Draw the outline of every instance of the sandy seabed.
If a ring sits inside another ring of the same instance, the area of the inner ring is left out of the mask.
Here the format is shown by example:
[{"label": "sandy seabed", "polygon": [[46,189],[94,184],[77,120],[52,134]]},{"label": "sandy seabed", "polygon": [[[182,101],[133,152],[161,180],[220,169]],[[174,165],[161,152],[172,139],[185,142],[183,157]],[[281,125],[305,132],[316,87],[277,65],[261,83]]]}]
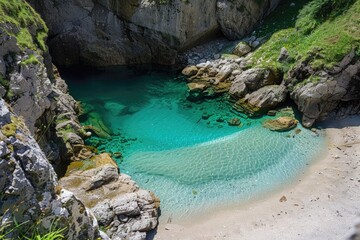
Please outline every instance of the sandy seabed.
[{"label": "sandy seabed", "polygon": [[188,240],[218,239],[265,240],[337,240],[346,239],[355,231],[354,227],[360,217],[360,115],[341,120],[332,120],[324,123],[328,144],[327,149],[318,160],[314,161],[304,173],[300,174],[295,182],[275,192],[255,201],[227,209],[220,210],[178,223],[160,223],[154,240],[173,240],[177,239]]}]

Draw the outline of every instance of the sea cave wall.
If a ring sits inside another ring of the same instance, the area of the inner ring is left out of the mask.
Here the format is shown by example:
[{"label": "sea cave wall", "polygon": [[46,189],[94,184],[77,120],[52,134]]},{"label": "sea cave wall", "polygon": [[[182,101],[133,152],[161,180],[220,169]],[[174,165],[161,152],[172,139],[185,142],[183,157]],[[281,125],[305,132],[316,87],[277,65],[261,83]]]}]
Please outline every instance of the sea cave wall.
[{"label": "sea cave wall", "polygon": [[270,0],[254,1],[238,0],[234,1],[224,0],[219,1],[213,0],[128,0],[124,1],[116,0],[103,0],[99,1],[91,0],[68,1],[54,0],[45,1],[37,0],[28,0],[41,15],[49,28],[49,36],[48,43],[54,62],[61,65],[70,65],[79,64],[101,66],[130,64],[153,63],[169,65],[174,64],[177,53],[197,44],[220,32],[232,39],[240,38],[251,31],[268,13],[276,7],[280,0]]}]

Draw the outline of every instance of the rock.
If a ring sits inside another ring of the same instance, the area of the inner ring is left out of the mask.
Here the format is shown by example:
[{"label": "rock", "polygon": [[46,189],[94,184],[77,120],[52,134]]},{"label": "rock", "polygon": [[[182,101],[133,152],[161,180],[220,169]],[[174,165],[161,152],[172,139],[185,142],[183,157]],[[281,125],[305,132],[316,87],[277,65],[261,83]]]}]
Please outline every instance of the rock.
[{"label": "rock", "polygon": [[216,119],[216,123],[217,122],[221,123],[224,122],[224,119],[220,117]]},{"label": "rock", "polygon": [[189,77],[196,75],[198,72],[198,68],[195,66],[188,66],[182,70],[182,74],[188,77]]},{"label": "rock", "polygon": [[240,44],[239,42],[233,50],[232,53],[240,57],[244,56],[250,52],[251,52],[252,49],[251,48],[248,44],[244,42],[240,42]]},{"label": "rock", "polygon": [[141,240],[146,234],[145,232],[154,229],[157,225],[157,209],[159,206],[159,200],[149,191],[139,189],[135,182],[128,176],[120,173],[116,164],[111,158],[109,154],[102,154],[93,158],[83,166],[80,165],[67,171],[72,173],[61,179],[60,184],[65,188],[76,191],[76,195],[85,205],[91,209],[98,220],[100,225],[107,229],[107,233],[111,239],[115,239],[119,237],[132,240],[132,236],[139,236]]},{"label": "rock", "polygon": [[229,93],[234,99],[239,99],[245,97],[245,96],[247,93],[247,87],[243,79],[236,78],[236,80],[232,83],[230,88]]},{"label": "rock", "polygon": [[5,102],[3,99],[0,99],[0,125],[2,125],[2,126],[7,124],[11,122],[10,116],[10,112],[8,108],[6,107]]},{"label": "rock", "polygon": [[209,119],[212,115],[210,114],[205,113],[202,115],[202,119],[205,120]]},{"label": "rock", "polygon": [[289,54],[286,48],[284,47],[282,48],[281,49],[280,54],[278,58],[279,63],[280,62],[284,62],[289,58]]},{"label": "rock", "polygon": [[[298,109],[303,113],[302,124],[306,127],[311,127],[315,121],[321,121],[328,117],[329,113],[333,112],[340,115],[355,114],[360,111],[360,86],[357,81],[360,71],[360,60],[349,64],[349,59],[353,59],[352,57],[353,53],[351,52],[344,57],[342,61],[344,68],[343,70],[325,72],[321,70],[316,72],[309,66],[302,64],[290,71],[290,76],[294,86],[290,96],[298,106]],[[298,82],[302,79],[302,83]]]},{"label": "rock", "polygon": [[[4,112],[10,112],[11,122],[7,124],[13,124],[16,129],[16,133],[2,136],[2,141],[0,141],[0,157],[6,155],[6,159],[1,157],[0,164],[0,188],[2,195],[0,214],[10,220],[8,226],[1,225],[2,230],[8,227],[11,229],[14,225],[12,222],[14,218],[19,223],[26,222],[21,226],[28,227],[35,225],[48,231],[54,223],[52,219],[62,219],[58,222],[56,227],[65,229],[64,234],[66,239],[72,240],[79,239],[95,239],[99,237],[99,232],[97,222],[93,216],[80,200],[75,197],[74,194],[64,189],[58,192],[57,187],[58,183],[56,174],[53,168],[21,119],[10,111],[3,101],[0,101],[0,109]],[[11,148],[8,148],[5,142],[11,142]],[[15,238],[17,233],[14,227],[12,230]],[[4,127],[3,123],[0,123],[0,130]]]},{"label": "rock", "polygon": [[48,43],[55,63],[61,65],[74,65],[82,63],[86,65],[103,66],[148,63],[154,63],[170,65],[175,63],[177,52],[186,49],[190,46],[194,45],[206,36],[211,36],[219,30],[216,15],[216,4],[212,1],[203,1],[185,2],[181,0],[160,3],[156,1],[137,1],[131,0],[119,2],[115,1],[72,1],[64,2],[55,0],[43,1],[30,0],[35,9],[41,14],[50,30],[50,35]]},{"label": "rock", "polygon": [[272,11],[277,5],[280,1],[279,0],[261,1],[232,0],[218,0],[216,4],[217,6],[217,19],[222,31],[226,37],[232,40],[239,39],[244,36],[250,33],[258,22],[266,15]]},{"label": "rock", "polygon": [[217,81],[215,82],[217,83],[225,80],[232,74],[233,70],[234,70],[233,65],[224,65],[220,70],[216,76],[215,77]]},{"label": "rock", "polygon": [[207,85],[202,83],[190,82],[192,83],[188,83],[187,85],[190,93],[191,92],[199,92],[204,91],[207,87]]},{"label": "rock", "polygon": [[269,110],[267,113],[268,116],[276,116],[277,112],[276,110]]},{"label": "rock", "polygon": [[287,200],[286,196],[282,196],[279,201],[282,202],[286,202]]},{"label": "rock", "polygon": [[269,85],[271,86],[266,86],[252,93],[247,95],[243,98],[239,100],[234,104],[234,108],[239,111],[247,114],[251,116],[257,116],[267,112],[267,111],[275,108],[281,104],[285,102],[287,95],[287,91],[285,86],[273,85]]},{"label": "rock", "polygon": [[292,129],[296,127],[298,122],[296,119],[289,117],[280,117],[274,120],[267,120],[263,122],[263,127],[266,128],[270,129],[272,131],[279,131],[277,132],[287,131]]},{"label": "rock", "polygon": [[228,121],[228,125],[231,126],[238,126],[242,123],[241,122],[239,118],[233,118],[229,120]]},{"label": "rock", "polygon": [[119,103],[115,102],[107,102],[104,104],[104,108],[108,111],[114,116],[116,116],[123,115],[127,113],[127,107]]},{"label": "rock", "polygon": [[281,83],[281,79],[273,70],[264,68],[251,68],[251,69],[244,71],[241,75],[237,76],[235,81],[243,81],[246,85],[250,92],[251,91],[255,91],[262,87],[269,85],[279,84]]}]

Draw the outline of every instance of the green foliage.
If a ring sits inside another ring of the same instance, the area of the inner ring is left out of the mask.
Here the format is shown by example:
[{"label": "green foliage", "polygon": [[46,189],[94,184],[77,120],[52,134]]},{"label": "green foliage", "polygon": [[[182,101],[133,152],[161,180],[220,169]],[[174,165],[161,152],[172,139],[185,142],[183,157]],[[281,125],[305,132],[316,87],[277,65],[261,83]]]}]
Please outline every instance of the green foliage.
[{"label": "green foliage", "polygon": [[57,228],[55,225],[55,221],[51,223],[50,229],[45,233],[41,233],[36,225],[31,226],[27,227],[28,222],[18,223],[14,218],[13,224],[9,223],[1,226],[0,229],[0,240],[16,239],[19,240],[59,240],[64,239],[64,235],[63,234],[66,229],[64,228]]},{"label": "green foliage", "polygon": [[40,63],[40,62],[35,55],[31,54],[32,55],[29,55],[27,59],[21,62],[22,65],[26,65],[33,64],[35,65]]},{"label": "green foliage", "polygon": [[298,19],[296,23],[296,28],[300,31],[305,33],[309,33],[316,28],[322,23],[328,20],[333,20],[338,16],[344,13],[353,4],[355,0],[313,0],[301,10],[299,14]]},{"label": "green foliage", "polygon": [[[19,46],[23,48],[28,48],[34,50],[40,49],[44,51],[46,50],[45,38],[46,38],[48,30],[44,22],[41,18],[27,2],[23,0],[0,0],[0,26],[10,35],[15,37],[18,41]],[[31,34],[30,29],[38,29],[35,33]],[[3,24],[8,25],[4,28]]]},{"label": "green foliage", "polygon": [[[326,68],[330,68],[353,49],[359,52],[360,44],[360,0],[352,1],[336,0],[313,0],[301,10],[296,22],[296,27],[284,29],[278,31],[272,35],[272,37],[257,50],[252,57],[253,65],[268,66],[275,67],[285,72],[293,66],[302,61],[307,61],[314,69]],[[277,59],[283,46],[288,50],[290,57],[293,61],[280,63]],[[321,7],[327,9],[326,14]]]},{"label": "green foliage", "polygon": [[4,75],[0,73],[0,85],[1,85],[7,89],[9,86],[9,80],[4,77],[6,76],[2,76]]}]

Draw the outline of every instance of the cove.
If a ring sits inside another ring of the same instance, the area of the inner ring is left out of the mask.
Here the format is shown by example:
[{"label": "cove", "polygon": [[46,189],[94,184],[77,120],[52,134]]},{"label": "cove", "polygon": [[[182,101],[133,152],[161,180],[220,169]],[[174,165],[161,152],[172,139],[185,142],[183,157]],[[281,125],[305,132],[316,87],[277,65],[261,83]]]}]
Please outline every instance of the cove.
[{"label": "cove", "polygon": [[[201,212],[209,211],[220,206],[224,207],[250,200],[260,195],[274,190],[293,180],[320,153],[325,143],[324,138],[299,126],[297,131],[281,132],[273,132],[262,127],[262,122],[271,117],[267,116],[256,119],[243,118],[231,110],[231,106],[225,98],[212,99],[201,103],[191,103],[186,98],[187,94],[186,81],[175,72],[148,68],[137,68],[116,67],[91,70],[63,70],[63,76],[69,85],[71,94],[79,101],[85,103],[88,110],[85,116],[80,118],[83,125],[97,124],[108,130],[110,136],[106,139],[94,136],[87,140],[87,144],[94,146],[101,152],[111,152],[119,164],[121,172],[130,175],[140,187],[154,192],[161,200],[161,219],[164,221],[170,218],[176,221]],[[226,122],[235,117],[240,118],[242,123],[240,126],[231,126]]]}]

